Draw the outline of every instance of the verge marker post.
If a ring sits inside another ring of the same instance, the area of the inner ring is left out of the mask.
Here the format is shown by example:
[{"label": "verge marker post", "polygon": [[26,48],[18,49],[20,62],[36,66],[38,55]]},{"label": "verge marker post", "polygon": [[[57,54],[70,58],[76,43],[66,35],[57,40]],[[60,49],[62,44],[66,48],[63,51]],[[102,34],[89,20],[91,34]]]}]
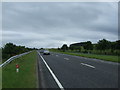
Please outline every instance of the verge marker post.
[{"label": "verge marker post", "polygon": [[19,72],[19,66],[20,65],[16,64],[16,72]]}]

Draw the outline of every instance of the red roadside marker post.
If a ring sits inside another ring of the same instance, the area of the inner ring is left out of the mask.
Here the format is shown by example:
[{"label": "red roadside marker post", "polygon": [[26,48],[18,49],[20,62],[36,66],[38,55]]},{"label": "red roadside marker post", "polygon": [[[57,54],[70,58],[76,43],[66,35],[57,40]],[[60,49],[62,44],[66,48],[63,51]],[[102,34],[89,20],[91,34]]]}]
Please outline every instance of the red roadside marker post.
[{"label": "red roadside marker post", "polygon": [[16,64],[16,72],[19,72],[19,66],[20,65]]}]

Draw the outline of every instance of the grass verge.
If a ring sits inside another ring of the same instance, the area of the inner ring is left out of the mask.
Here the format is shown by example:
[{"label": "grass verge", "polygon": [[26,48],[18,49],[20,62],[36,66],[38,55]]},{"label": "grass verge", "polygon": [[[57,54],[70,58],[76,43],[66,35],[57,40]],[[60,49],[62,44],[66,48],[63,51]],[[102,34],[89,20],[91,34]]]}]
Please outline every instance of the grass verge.
[{"label": "grass verge", "polygon": [[108,55],[103,55],[91,54],[77,53],[67,52],[57,51],[51,50],[52,52],[56,52],[70,55],[79,56],[90,58],[93,58],[102,60],[116,62],[120,62],[119,57],[120,59],[120,56],[116,56]]},{"label": "grass verge", "polygon": [[[6,66],[2,68],[2,88],[36,88],[37,84],[36,79],[36,64],[37,56],[36,51],[34,51],[30,53],[14,60],[10,63],[6,65]],[[19,71],[17,74],[16,70],[16,66],[15,68],[16,63],[20,65]]]},{"label": "grass verge", "polygon": [[0,90],[2,89],[2,68],[0,68]]},{"label": "grass verge", "polygon": [[[0,66],[0,90],[2,89],[2,68]],[[2,52],[0,48],[0,64],[2,64]]]}]

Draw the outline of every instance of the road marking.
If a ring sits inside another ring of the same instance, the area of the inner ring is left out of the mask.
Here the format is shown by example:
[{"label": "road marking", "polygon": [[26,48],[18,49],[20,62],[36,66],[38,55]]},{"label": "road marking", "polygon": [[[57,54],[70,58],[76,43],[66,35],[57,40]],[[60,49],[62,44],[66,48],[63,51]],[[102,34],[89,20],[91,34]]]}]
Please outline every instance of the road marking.
[{"label": "road marking", "polygon": [[57,55],[56,55],[57,57],[59,56]]},{"label": "road marking", "polygon": [[69,58],[64,58],[65,60],[69,60]]},{"label": "road marking", "polygon": [[38,51],[39,56],[42,58],[42,59],[49,71],[53,77],[57,84],[61,90],[65,90],[64,89],[62,85],[53,72],[48,65],[45,60]]},{"label": "road marking", "polygon": [[96,68],[93,66],[88,64],[82,63],[81,64],[92,68]]}]

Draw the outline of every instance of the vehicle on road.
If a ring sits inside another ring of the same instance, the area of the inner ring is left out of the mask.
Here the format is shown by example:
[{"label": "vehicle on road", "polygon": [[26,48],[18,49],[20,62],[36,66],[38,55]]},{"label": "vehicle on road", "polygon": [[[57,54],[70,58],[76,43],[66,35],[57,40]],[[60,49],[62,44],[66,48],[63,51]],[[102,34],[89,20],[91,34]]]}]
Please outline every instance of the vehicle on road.
[{"label": "vehicle on road", "polygon": [[40,53],[43,53],[44,51],[44,49],[40,50]]},{"label": "vehicle on road", "polygon": [[43,55],[50,55],[50,54],[49,50],[44,50],[43,53]]}]

